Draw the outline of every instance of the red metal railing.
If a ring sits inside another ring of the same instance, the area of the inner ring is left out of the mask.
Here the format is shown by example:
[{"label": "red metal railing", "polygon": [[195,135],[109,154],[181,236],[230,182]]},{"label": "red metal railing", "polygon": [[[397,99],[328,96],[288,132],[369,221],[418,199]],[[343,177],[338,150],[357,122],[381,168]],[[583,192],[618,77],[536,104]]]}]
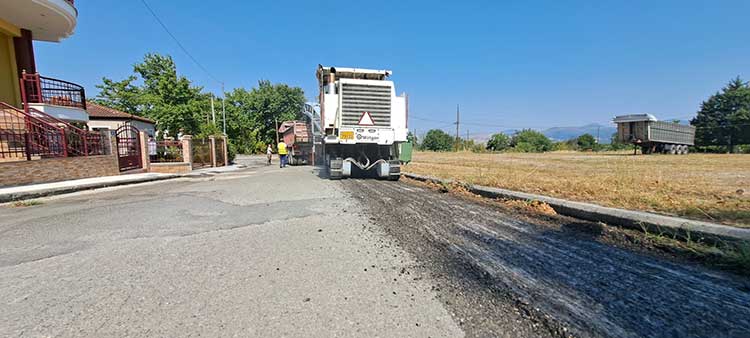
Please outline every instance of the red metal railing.
[{"label": "red metal railing", "polygon": [[106,138],[102,134],[90,132],[82,129],[32,108],[27,112],[4,103],[0,101],[0,158],[7,159],[23,159],[30,160],[34,157],[42,158],[51,157],[84,156],[102,155],[106,154],[107,148],[105,142]]},{"label": "red metal railing", "polygon": [[28,110],[30,115],[51,125],[61,127],[65,134],[66,142],[67,156],[79,156],[102,155],[106,154],[106,146],[103,141],[104,139],[101,134],[88,131],[77,127],[66,121],[62,120],[30,107]]},{"label": "red metal railing", "polygon": [[1,102],[0,103],[0,158],[5,159],[23,159],[30,160],[34,157],[44,158],[47,157],[64,157],[68,155],[65,148],[65,134],[62,128],[52,125],[33,116],[31,116],[21,110]]},{"label": "red metal railing", "polygon": [[20,83],[21,92],[24,102],[35,103],[43,103],[47,104],[80,108],[86,110],[86,102],[85,91],[82,86],[66,81],[41,76],[37,73],[29,73],[23,72],[21,76]]}]

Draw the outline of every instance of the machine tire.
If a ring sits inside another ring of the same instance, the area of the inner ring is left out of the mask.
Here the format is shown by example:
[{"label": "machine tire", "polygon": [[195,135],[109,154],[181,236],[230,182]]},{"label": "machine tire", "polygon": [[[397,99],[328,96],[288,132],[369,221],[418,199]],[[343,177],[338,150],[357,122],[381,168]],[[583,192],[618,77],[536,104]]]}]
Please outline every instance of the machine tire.
[{"label": "machine tire", "polygon": [[329,165],[329,179],[334,180],[338,180],[342,179],[343,175],[343,161],[340,157],[335,159],[331,159]]}]

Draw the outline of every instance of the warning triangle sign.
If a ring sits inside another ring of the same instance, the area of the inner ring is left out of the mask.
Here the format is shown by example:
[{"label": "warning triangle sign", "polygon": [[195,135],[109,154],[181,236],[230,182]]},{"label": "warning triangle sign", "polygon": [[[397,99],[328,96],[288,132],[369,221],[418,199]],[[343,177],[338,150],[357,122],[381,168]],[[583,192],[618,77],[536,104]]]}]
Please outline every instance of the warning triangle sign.
[{"label": "warning triangle sign", "polygon": [[370,113],[368,112],[364,112],[360,118],[358,124],[358,125],[367,126],[375,126],[374,121]]}]

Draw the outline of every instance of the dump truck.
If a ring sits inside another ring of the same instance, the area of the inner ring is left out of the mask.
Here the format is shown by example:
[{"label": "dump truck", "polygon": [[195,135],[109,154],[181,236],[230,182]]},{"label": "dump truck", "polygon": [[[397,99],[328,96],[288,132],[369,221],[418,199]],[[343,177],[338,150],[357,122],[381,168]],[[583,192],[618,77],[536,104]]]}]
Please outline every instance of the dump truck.
[{"label": "dump truck", "polygon": [[648,114],[633,114],[617,116],[612,121],[617,124],[617,139],[621,142],[634,144],[635,146],[640,147],[643,154],[663,153],[664,154],[687,154],[689,151],[689,146],[694,146],[695,130],[695,126],[680,124],[675,122],[659,121],[654,115]]},{"label": "dump truck", "polygon": [[281,138],[287,146],[290,165],[305,165],[313,163],[313,136],[310,128],[307,122],[298,120],[282,122],[278,130]]},{"label": "dump truck", "polygon": [[408,100],[405,93],[397,97],[394,83],[388,79],[393,73],[389,70],[377,70],[356,68],[330,67],[319,65],[316,72],[319,85],[319,100],[324,160],[332,180],[352,176],[371,176],[397,181],[400,177],[400,144],[407,142],[407,131]]}]

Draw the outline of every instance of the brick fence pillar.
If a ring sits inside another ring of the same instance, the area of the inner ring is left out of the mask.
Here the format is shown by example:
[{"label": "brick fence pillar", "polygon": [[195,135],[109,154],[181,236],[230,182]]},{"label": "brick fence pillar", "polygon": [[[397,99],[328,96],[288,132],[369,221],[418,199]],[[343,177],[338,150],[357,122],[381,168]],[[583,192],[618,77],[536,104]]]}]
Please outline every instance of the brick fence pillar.
[{"label": "brick fence pillar", "polygon": [[181,139],[182,145],[182,150],[183,162],[188,163],[189,163],[191,171],[193,167],[192,148],[192,136],[190,135],[183,135]]},{"label": "brick fence pillar", "polygon": [[211,157],[212,167],[216,167],[217,166],[216,155],[216,146],[215,137],[213,136],[209,136],[210,145],[210,149]]},{"label": "brick fence pillar", "polygon": [[[119,152],[116,134],[115,135],[115,131],[110,131],[112,132],[107,132],[103,134],[109,142],[109,151],[108,153],[111,157],[114,162],[114,166],[119,169]],[[119,175],[119,170],[118,173]]]},{"label": "brick fence pillar", "polygon": [[148,145],[148,141],[147,134],[140,130],[139,135],[141,154],[142,167],[147,173],[150,168],[150,159]]},{"label": "brick fence pillar", "polygon": [[223,143],[223,149],[222,149],[224,156],[224,166],[228,166],[229,165],[228,152],[228,139],[226,135],[224,135],[223,137],[222,135]]}]

